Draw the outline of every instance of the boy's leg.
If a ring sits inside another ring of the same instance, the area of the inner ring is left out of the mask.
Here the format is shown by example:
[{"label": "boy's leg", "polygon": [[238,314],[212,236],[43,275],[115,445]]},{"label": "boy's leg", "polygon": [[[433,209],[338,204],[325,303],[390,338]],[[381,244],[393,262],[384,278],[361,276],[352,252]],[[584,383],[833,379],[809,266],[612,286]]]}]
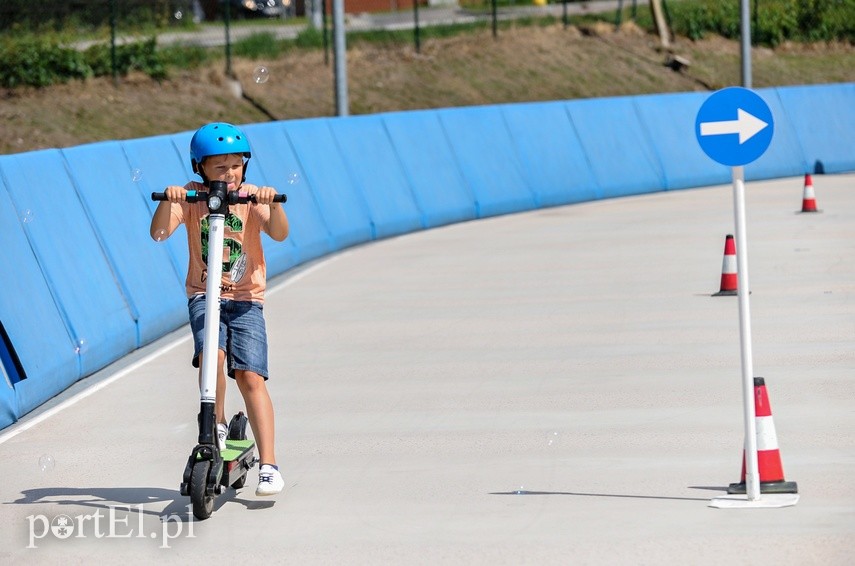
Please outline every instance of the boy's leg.
[{"label": "boy's leg", "polygon": [[234,375],[247,407],[247,414],[259,452],[259,457],[261,464],[276,465],[274,440],[275,435],[273,406],[264,379],[257,373],[245,370],[236,370]]}]

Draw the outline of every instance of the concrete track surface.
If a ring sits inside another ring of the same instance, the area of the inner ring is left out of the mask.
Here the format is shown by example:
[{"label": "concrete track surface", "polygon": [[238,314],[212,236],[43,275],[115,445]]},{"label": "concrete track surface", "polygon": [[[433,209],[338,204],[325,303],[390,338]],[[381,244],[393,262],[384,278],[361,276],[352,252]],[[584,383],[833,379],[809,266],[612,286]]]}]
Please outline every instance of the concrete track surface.
[{"label": "concrete track surface", "polygon": [[[814,176],[819,214],[801,214],[802,178],[747,184],[748,238],[755,375],[765,377],[787,480],[799,482],[799,504],[783,509],[712,509],[707,503],[740,478],[743,426],[737,298],[709,296],[719,288],[725,235],[734,231],[730,185],[581,204],[454,225],[360,246],[273,280],[265,308],[271,345],[269,386],[277,412],[277,449],[287,488],[276,498],[255,497],[256,468],[243,490],[224,493],[209,521],[192,521],[177,486],[196,433],[197,392],[188,328],[181,329],[85,381],[0,434],[2,488],[0,562],[6,564],[189,564],[200,560],[270,564],[850,564],[855,553],[855,175]],[[230,383],[228,411],[243,408],[236,388]]]}]

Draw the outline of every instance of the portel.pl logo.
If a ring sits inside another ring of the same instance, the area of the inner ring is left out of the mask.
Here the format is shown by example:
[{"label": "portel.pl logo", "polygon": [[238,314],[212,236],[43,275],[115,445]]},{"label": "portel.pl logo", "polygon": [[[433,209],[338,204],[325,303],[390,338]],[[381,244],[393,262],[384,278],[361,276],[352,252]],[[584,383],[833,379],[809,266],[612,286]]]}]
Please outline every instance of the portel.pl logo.
[{"label": "portel.pl logo", "polygon": [[38,548],[37,542],[49,537],[60,540],[88,538],[103,539],[144,539],[159,540],[161,548],[170,548],[170,541],[180,537],[194,538],[192,507],[187,505],[189,521],[185,522],[180,515],[171,514],[160,517],[160,529],[146,531],[143,523],[144,513],[143,504],[133,506],[108,506],[106,512],[96,509],[93,513],[72,515],[62,514],[52,517],[40,514],[26,516],[28,527],[28,549]]}]

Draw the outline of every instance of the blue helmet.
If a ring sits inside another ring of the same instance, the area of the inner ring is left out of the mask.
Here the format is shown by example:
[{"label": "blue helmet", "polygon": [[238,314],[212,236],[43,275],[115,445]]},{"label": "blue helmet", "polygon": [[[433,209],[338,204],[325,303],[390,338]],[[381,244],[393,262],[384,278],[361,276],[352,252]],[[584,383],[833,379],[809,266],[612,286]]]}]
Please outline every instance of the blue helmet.
[{"label": "blue helmet", "polygon": [[[242,131],[232,124],[221,122],[216,122],[205,125],[195,132],[190,143],[190,155],[192,168],[195,173],[203,175],[199,166],[204,159],[211,156],[233,154],[242,154],[248,161],[251,156],[251,150],[248,139]],[[244,167],[244,178],[246,171],[246,161]]]}]

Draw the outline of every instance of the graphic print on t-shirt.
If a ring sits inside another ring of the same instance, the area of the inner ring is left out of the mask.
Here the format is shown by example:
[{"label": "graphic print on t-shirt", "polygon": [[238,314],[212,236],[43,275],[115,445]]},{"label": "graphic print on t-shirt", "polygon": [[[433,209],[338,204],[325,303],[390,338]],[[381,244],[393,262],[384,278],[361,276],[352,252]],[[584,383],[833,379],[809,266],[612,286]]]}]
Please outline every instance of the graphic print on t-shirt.
[{"label": "graphic print on t-shirt", "polygon": [[[222,254],[223,258],[222,268],[223,274],[229,274],[230,278],[233,283],[237,283],[242,277],[245,271],[246,265],[246,259],[245,254],[242,254],[242,247],[241,243],[232,238],[224,237]],[[208,243],[208,237],[210,229],[209,218],[208,215],[201,220],[201,243],[202,259],[205,264],[207,264],[209,250]],[[237,216],[229,212],[225,220],[225,230],[235,233],[239,233],[243,232],[243,221]],[[232,271],[237,263],[237,268],[233,273]]]}]

